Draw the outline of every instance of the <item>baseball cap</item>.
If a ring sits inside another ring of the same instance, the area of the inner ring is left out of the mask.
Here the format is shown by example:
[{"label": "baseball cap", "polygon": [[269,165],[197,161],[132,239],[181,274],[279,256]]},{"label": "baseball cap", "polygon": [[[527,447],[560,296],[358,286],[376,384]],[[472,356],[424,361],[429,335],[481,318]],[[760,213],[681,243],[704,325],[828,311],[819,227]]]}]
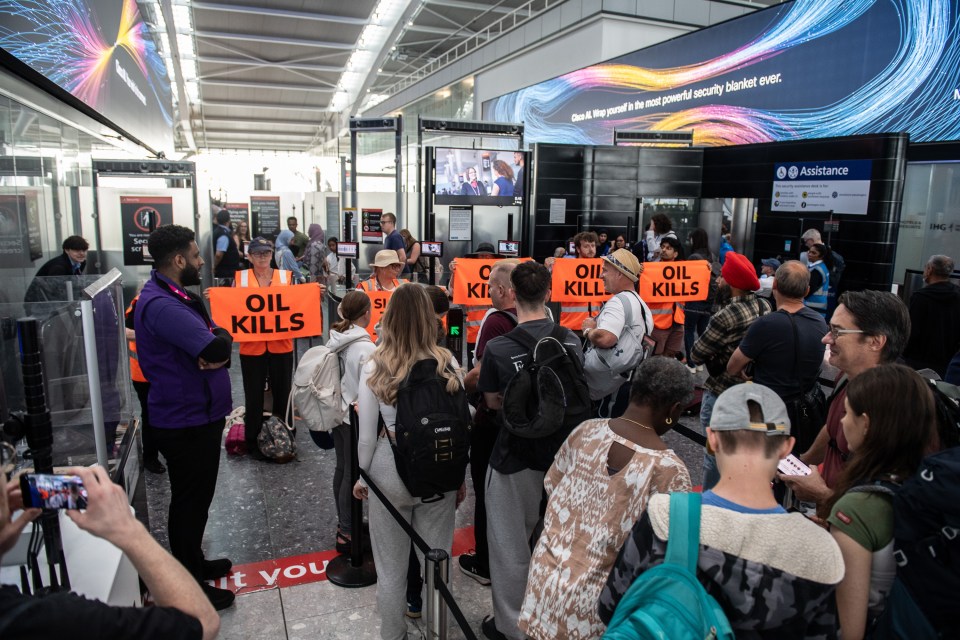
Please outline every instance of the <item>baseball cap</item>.
[{"label": "baseball cap", "polygon": [[495,250],[492,244],[487,242],[483,242],[478,245],[474,253],[487,253],[494,254]]},{"label": "baseball cap", "polygon": [[377,252],[375,255],[375,259],[371,265],[374,267],[388,267],[395,264],[402,264],[397,251],[386,249]]},{"label": "baseball cap", "polygon": [[273,244],[266,240],[265,238],[258,236],[250,241],[247,248],[247,253],[252,253],[268,251],[273,252]]},{"label": "baseball cap", "polygon": [[[750,382],[746,382],[732,387],[720,394],[715,403],[709,424],[710,430],[719,431],[749,430],[764,432],[768,435],[790,435],[791,427],[785,404],[777,394],[766,386]],[[755,401],[760,407],[765,422],[751,422],[748,401]]]},{"label": "baseball cap", "polygon": [[772,258],[766,259],[761,259],[761,265],[770,267],[774,269],[778,269],[781,265],[781,263],[778,259]]},{"label": "baseball cap", "polygon": [[632,252],[626,249],[618,249],[610,254],[602,257],[605,261],[629,278],[632,282],[637,282],[640,269],[640,262]]}]

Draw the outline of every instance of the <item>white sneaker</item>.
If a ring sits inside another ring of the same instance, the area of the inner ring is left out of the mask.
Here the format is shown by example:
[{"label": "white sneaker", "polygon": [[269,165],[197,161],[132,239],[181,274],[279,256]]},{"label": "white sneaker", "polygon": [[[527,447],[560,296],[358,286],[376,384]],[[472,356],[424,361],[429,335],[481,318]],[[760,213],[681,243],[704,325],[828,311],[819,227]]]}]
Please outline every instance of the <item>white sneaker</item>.
[{"label": "white sneaker", "polygon": [[703,372],[704,370],[704,365],[701,364],[696,366],[696,371],[699,372]]},{"label": "white sneaker", "polygon": [[697,367],[695,366],[686,365],[688,366],[686,368],[693,374],[695,374],[697,371]]}]

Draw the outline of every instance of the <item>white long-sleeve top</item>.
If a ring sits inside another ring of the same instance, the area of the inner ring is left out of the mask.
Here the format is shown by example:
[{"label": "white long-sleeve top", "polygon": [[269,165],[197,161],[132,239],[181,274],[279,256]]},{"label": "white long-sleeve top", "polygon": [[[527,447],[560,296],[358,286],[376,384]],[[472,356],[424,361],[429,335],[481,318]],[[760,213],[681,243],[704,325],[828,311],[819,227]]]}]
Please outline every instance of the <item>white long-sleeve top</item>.
[{"label": "white long-sleeve top", "polygon": [[[359,426],[358,449],[358,461],[361,469],[368,471],[373,458],[377,443],[379,417],[382,416],[387,431],[392,435],[395,431],[397,411],[395,406],[386,404],[380,401],[369,387],[368,381],[374,370],[374,363],[368,359],[362,368],[359,381],[358,409]],[[451,358],[451,364],[462,381],[462,372],[455,359]]]},{"label": "white long-sleeve top", "polygon": [[335,349],[344,342],[354,340],[340,353],[343,366],[343,375],[341,379],[341,391],[344,411],[358,398],[361,369],[376,347],[363,327],[353,325],[343,333],[331,329],[327,343],[328,348]]}]

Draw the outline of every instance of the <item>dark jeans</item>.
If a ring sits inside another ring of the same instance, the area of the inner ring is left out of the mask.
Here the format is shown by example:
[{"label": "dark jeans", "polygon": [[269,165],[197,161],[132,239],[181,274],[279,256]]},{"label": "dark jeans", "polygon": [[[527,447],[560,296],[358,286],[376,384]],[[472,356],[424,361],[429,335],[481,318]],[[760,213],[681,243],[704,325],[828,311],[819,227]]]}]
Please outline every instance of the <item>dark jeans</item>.
[{"label": "dark jeans", "polygon": [[150,426],[147,400],[150,387],[150,382],[145,382],[133,381],[133,386],[138,397],[141,408],[141,433],[144,461],[158,460],[158,450],[154,435],[154,430]]},{"label": "dark jeans", "polygon": [[333,479],[333,492],[337,509],[339,530],[343,535],[350,536],[352,532],[351,512],[353,499],[352,494],[353,486],[350,475],[350,462],[357,454],[353,428],[349,423],[344,423],[332,430],[336,459],[336,464]]},{"label": "dark jeans", "polygon": [[413,544],[411,541],[409,553],[406,594],[407,602],[422,608],[422,597],[423,579],[420,564]]},{"label": "dark jeans", "polygon": [[471,435],[470,464],[470,471],[475,497],[474,531],[475,541],[475,565],[482,574],[489,575],[489,552],[487,536],[487,516],[485,504],[485,487],[487,471],[498,433],[498,427],[494,413],[485,408],[480,408],[477,412]]},{"label": "dark jeans", "polygon": [[168,534],[171,553],[193,575],[200,581],[203,557],[201,545],[210,507],[216,488],[221,449],[221,439],[226,420],[222,418],[214,422],[200,426],[170,429],[160,428],[153,429],[157,447],[166,459],[171,490],[168,520]]},{"label": "dark jeans", "polygon": [[710,304],[691,302],[686,304],[685,309],[684,343],[688,366],[692,364],[690,359],[693,346],[697,338],[705,333],[710,320]]},{"label": "dark jeans", "polygon": [[256,444],[262,423],[265,382],[269,376],[273,401],[272,415],[283,418],[286,422],[285,414],[292,383],[293,356],[292,352],[278,354],[267,352],[258,356],[240,355],[240,359],[245,399],[245,437],[248,447]]}]

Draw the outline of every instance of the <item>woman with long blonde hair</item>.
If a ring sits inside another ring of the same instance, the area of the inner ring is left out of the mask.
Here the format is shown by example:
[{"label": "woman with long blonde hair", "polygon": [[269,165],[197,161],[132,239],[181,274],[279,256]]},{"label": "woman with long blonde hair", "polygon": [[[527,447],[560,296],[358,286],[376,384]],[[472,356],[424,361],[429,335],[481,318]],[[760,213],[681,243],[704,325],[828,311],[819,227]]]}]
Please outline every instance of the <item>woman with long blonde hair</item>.
[{"label": "woman with long blonde hair", "polygon": [[[424,499],[412,496],[398,474],[392,446],[395,442],[396,407],[399,388],[419,361],[435,360],[437,374],[445,383],[445,390],[452,395],[459,392],[462,387],[460,372],[450,352],[436,344],[436,318],[431,301],[424,287],[414,284],[405,284],[397,288],[392,295],[380,324],[381,341],[362,370],[359,387],[359,427],[358,450],[359,465],[405,519],[432,548],[446,549],[449,555],[452,546],[457,490]],[[377,599],[381,620],[381,637],[385,640],[400,640],[406,637],[407,626],[404,617],[410,539],[379,499],[374,496],[369,505],[371,542],[378,575]],[[368,490],[362,479],[354,486],[354,495],[360,499],[368,498]],[[378,428],[382,417],[383,429]]]}]

